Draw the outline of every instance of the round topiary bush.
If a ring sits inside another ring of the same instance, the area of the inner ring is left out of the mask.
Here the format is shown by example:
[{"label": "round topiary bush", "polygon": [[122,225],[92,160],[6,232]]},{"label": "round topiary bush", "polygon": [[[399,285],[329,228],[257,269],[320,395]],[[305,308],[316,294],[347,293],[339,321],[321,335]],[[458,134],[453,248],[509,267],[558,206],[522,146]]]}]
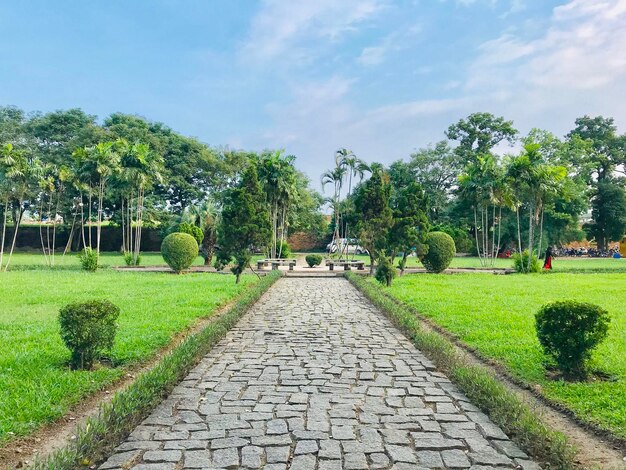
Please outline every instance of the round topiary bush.
[{"label": "round topiary bush", "polygon": [[112,348],[117,328],[116,321],[121,311],[117,306],[106,300],[91,300],[93,301],[72,303],[62,308],[59,315],[60,331],[61,337],[67,347],[71,352],[71,365],[73,369],[83,369],[88,370],[92,368],[94,360],[103,352]]},{"label": "round topiary bush", "polygon": [[586,377],[586,363],[595,347],[607,337],[610,318],[607,311],[594,304],[571,301],[558,301],[545,305],[536,315],[536,327],[537,335],[545,353],[553,357],[558,367],[566,377],[576,379]]},{"label": "round topiary bush", "polygon": [[455,243],[451,236],[443,232],[432,232],[427,235],[426,244],[428,247],[428,251],[422,259],[422,263],[429,272],[439,273],[444,271],[450,264],[456,253]]},{"label": "round topiary bush", "polygon": [[198,255],[199,249],[197,241],[193,236],[186,233],[181,233],[177,232],[169,235],[163,240],[161,247],[161,253],[164,259],[171,269],[178,273],[190,267],[194,260]]},{"label": "round topiary bush", "polygon": [[182,223],[178,225],[177,233],[186,233],[194,237],[199,246],[201,244],[204,238],[204,234],[202,230],[198,227],[192,224],[186,223]]},{"label": "round topiary bush", "polygon": [[323,259],[322,255],[316,254],[310,254],[305,257],[306,262],[311,269],[315,266],[320,265]]}]

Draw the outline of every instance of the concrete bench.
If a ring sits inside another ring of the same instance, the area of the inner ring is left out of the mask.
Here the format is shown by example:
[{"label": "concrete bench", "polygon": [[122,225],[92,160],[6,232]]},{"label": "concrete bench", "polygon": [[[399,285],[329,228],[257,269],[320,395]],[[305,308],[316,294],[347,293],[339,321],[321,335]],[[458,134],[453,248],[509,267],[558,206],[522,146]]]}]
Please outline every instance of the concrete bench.
[{"label": "concrete bench", "polygon": [[266,266],[271,265],[272,270],[276,270],[281,266],[289,266],[289,270],[293,272],[293,269],[296,264],[296,259],[265,259],[257,261],[257,269],[262,270]]},{"label": "concrete bench", "polygon": [[356,260],[326,260],[326,266],[328,266],[330,271],[333,271],[335,266],[343,266],[344,270],[348,271],[355,267],[359,270],[365,270],[365,262]]}]

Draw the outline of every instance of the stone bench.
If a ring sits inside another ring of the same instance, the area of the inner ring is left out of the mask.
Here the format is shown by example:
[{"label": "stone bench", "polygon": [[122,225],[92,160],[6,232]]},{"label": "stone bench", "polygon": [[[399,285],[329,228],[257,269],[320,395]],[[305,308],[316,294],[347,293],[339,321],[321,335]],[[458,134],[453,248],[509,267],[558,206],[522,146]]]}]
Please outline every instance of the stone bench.
[{"label": "stone bench", "polygon": [[281,266],[289,266],[289,270],[293,272],[293,269],[296,264],[296,259],[263,259],[258,261],[257,262],[257,269],[262,270],[266,266],[271,265],[272,270],[276,270]]},{"label": "stone bench", "polygon": [[330,271],[333,271],[335,266],[343,266],[344,270],[347,271],[351,270],[353,266],[360,270],[365,270],[365,262],[356,260],[326,260],[326,266],[328,266]]}]

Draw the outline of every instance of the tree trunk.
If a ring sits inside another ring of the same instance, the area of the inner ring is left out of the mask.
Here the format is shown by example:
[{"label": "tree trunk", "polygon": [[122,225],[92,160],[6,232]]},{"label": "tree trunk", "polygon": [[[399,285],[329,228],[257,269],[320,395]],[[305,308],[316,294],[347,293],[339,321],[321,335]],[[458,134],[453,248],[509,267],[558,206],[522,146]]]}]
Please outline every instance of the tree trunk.
[{"label": "tree trunk", "polygon": [[3,268],[3,264],[4,250],[6,234],[6,227],[8,207],[8,198],[5,202],[3,217],[2,234],[0,242],[0,272]]},{"label": "tree trunk", "polygon": [[21,223],[21,220],[24,212],[22,206],[23,203],[20,199],[19,204],[19,208],[18,212],[19,214],[15,223],[14,231],[13,236],[11,247],[7,261],[7,262],[4,268],[4,272],[8,271],[13,252],[15,247],[18,230]]},{"label": "tree trunk", "polygon": [[477,250],[478,255],[481,266],[482,266],[483,262],[482,262],[480,246],[479,239],[478,231],[477,214],[477,210],[475,206],[474,208],[475,234],[475,238]]}]

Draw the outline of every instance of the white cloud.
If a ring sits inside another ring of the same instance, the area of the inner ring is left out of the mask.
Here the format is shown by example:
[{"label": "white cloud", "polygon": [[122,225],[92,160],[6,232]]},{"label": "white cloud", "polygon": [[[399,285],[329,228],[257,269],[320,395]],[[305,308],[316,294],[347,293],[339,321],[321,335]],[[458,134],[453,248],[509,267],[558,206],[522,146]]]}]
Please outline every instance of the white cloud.
[{"label": "white cloud", "polygon": [[369,19],[385,6],[382,0],[344,0],[340,1],[330,0],[292,0],[288,1],[278,0],[264,0],[258,14],[253,18],[249,34],[242,48],[242,52],[246,58],[264,61],[286,55],[297,60],[303,59],[311,49],[306,47],[308,41],[335,41],[348,32],[352,31],[361,23]]},{"label": "white cloud", "polygon": [[381,64],[385,57],[387,50],[387,46],[375,46],[371,47],[366,47],[362,50],[361,55],[356,59],[360,64],[368,66],[377,65]]}]

